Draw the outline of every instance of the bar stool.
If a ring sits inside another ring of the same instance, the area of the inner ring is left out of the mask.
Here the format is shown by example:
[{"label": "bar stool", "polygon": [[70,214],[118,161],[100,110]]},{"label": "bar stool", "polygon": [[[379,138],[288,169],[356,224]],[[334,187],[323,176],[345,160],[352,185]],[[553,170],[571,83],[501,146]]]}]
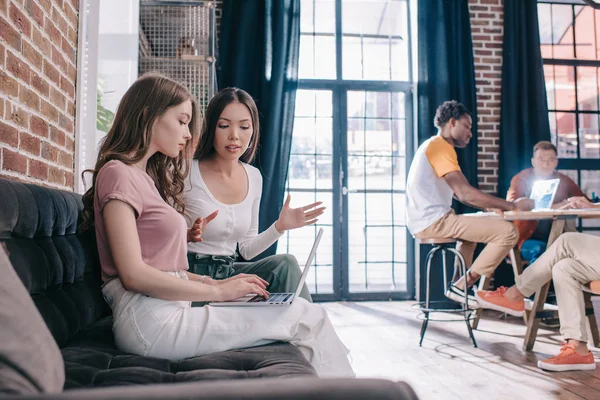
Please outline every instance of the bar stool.
[{"label": "bar stool", "polygon": [[[452,247],[458,240],[450,238],[431,238],[427,239],[418,239],[421,244],[429,244],[434,247],[428,252],[426,260],[426,285],[425,302],[419,302],[414,306],[422,312],[417,317],[423,320],[421,328],[419,347],[421,347],[429,321],[450,322],[463,321],[466,323],[470,337],[475,348],[477,345],[470,323],[473,310],[468,308],[468,295],[464,303],[460,303],[461,307],[457,309],[438,307],[434,306],[444,301],[430,301],[430,290],[431,268],[432,259],[436,252],[441,250],[442,256],[442,270],[444,290],[449,289],[449,284],[447,276],[447,268],[446,257],[447,251],[453,253],[458,260],[459,276],[466,276],[466,264],[462,254],[453,247]],[[435,312],[462,313],[464,318],[444,319],[434,319],[430,318],[430,314]],[[453,276],[457,276],[457,265],[455,261]]]}]

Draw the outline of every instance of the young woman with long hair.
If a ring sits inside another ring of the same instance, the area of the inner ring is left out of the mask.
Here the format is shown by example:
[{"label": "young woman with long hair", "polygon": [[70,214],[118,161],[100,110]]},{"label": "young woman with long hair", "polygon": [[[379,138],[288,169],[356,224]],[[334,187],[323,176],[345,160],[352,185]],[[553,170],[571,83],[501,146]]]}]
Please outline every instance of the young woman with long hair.
[{"label": "young woman with long hair", "polygon": [[251,310],[234,307],[191,307],[191,302],[228,301],[253,292],[267,297],[266,282],[257,276],[243,274],[208,284],[203,277],[187,272],[187,228],[184,216],[185,204],[181,198],[187,169],[186,154],[190,142],[197,134],[198,115],[193,97],[179,84],[161,75],[143,75],[129,88],[120,103],[112,126],[100,149],[91,187],[85,195],[82,229],[95,227],[103,280],[102,292],[113,312],[113,330],[117,347],[126,352],[175,360],[221,351],[260,345],[275,341],[286,341],[296,345],[321,376],[352,376],[353,372],[347,358],[348,351],[337,336],[324,310],[300,298],[286,307],[257,307]]},{"label": "young woman with long hair", "polygon": [[[278,254],[234,269],[234,262],[237,257],[236,248],[245,260],[253,259],[277,241],[286,230],[295,229],[315,223],[324,210],[319,202],[296,208],[290,208],[290,195],[283,206],[278,220],[262,233],[258,234],[258,221],[263,179],[258,169],[248,164],[254,158],[259,142],[259,120],[257,106],[249,93],[237,88],[226,88],[217,93],[209,103],[206,111],[199,141],[193,157],[189,178],[185,180],[183,199],[188,215],[194,216],[187,221],[191,227],[188,239],[188,259],[191,271],[206,276],[207,282],[228,278],[245,273],[258,275],[269,283],[269,291],[276,293],[286,293],[295,292],[301,273],[296,257],[288,254]],[[300,295],[308,301],[313,301],[305,284]]]}]

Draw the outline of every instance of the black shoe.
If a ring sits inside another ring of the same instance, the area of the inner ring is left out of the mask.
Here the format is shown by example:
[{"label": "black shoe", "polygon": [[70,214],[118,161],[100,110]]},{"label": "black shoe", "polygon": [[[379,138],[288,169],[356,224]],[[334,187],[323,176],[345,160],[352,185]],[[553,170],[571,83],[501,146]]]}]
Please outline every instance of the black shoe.
[{"label": "black shoe", "polygon": [[547,328],[558,328],[560,327],[560,323],[559,318],[556,318],[553,317],[549,318],[542,318],[539,324]]},{"label": "black shoe", "polygon": [[[465,292],[461,289],[457,287],[453,284],[450,284],[448,289],[446,290],[445,295],[448,298],[459,303],[466,303],[465,296]],[[473,293],[472,288],[469,288],[467,294],[468,298],[468,302],[469,308],[479,308],[478,303]]]}]

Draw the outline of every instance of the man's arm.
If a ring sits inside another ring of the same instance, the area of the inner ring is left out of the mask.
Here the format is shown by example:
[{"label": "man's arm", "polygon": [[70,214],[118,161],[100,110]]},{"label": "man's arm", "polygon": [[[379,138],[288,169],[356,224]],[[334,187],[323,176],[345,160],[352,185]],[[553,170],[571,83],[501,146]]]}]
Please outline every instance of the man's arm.
[{"label": "man's arm", "polygon": [[485,193],[475,188],[469,184],[465,176],[459,171],[454,171],[447,174],[443,177],[448,184],[452,189],[456,197],[463,203],[484,209],[489,208],[495,208],[505,211],[518,209],[517,203],[507,201]]},{"label": "man's arm", "polygon": [[521,174],[516,174],[511,180],[509,188],[507,192],[506,200],[510,202],[514,202],[517,198],[527,197],[526,189],[526,184],[525,180],[520,177]]}]

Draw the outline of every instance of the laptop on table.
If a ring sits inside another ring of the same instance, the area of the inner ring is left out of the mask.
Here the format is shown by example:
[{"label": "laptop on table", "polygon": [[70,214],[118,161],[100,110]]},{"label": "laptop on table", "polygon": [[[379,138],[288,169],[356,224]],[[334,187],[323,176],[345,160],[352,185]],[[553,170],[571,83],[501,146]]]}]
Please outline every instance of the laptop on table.
[{"label": "laptop on table", "polygon": [[558,186],[560,182],[560,179],[551,179],[549,180],[539,180],[534,182],[531,193],[530,197],[535,203],[533,211],[541,211],[548,210],[552,209],[553,202],[555,197]]},{"label": "laptop on table", "polygon": [[231,301],[221,302],[212,302],[208,305],[221,307],[258,306],[278,306],[291,304],[295,298],[299,296],[307,277],[310,266],[314,260],[315,254],[324,232],[321,227],[318,232],[310,252],[300,279],[295,293],[271,293],[267,299],[261,296],[254,294],[250,294]]}]

